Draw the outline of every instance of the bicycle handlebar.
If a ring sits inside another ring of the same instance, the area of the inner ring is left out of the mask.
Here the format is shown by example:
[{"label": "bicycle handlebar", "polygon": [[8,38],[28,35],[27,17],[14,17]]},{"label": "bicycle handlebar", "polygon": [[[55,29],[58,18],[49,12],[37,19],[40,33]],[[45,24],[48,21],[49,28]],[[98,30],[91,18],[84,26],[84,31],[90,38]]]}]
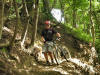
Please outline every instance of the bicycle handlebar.
[{"label": "bicycle handlebar", "polygon": [[60,41],[61,39],[61,37],[56,38],[57,41]]},{"label": "bicycle handlebar", "polygon": [[53,41],[55,44],[56,42],[54,41],[60,41],[61,39],[61,37],[59,37],[54,40]]}]

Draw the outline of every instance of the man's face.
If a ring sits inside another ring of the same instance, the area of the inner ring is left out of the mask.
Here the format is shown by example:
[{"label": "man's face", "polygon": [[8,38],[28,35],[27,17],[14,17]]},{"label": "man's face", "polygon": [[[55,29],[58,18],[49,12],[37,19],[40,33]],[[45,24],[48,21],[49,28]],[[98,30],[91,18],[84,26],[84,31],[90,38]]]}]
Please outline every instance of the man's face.
[{"label": "man's face", "polygon": [[92,43],[89,43],[89,47],[92,47]]},{"label": "man's face", "polygon": [[45,25],[45,28],[48,29],[50,28],[50,25]]}]

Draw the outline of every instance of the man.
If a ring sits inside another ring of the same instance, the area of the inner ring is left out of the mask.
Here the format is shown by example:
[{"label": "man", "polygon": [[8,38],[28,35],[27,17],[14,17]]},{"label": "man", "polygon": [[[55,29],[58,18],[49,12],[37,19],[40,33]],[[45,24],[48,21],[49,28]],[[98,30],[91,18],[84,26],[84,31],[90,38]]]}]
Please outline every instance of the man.
[{"label": "man", "polygon": [[52,54],[53,50],[53,47],[52,49],[53,45],[53,41],[52,43],[53,39],[55,33],[57,37],[61,37],[60,34],[51,28],[50,21],[45,21],[45,28],[42,32],[42,41],[44,42],[43,51],[47,64],[48,65],[50,65],[50,62],[48,60],[48,54],[50,56],[52,64],[53,62],[54,64],[53,57],[53,52]]}]

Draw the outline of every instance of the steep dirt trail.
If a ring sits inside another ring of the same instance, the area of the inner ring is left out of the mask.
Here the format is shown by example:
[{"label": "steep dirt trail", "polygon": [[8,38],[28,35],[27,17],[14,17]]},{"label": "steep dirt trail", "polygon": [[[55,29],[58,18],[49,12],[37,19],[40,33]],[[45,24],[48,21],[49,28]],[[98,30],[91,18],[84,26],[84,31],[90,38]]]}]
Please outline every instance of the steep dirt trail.
[{"label": "steep dirt trail", "polygon": [[[9,56],[9,54],[7,54],[3,52],[4,53],[0,52],[1,57],[0,55],[0,58],[1,67],[0,70],[0,75],[7,75],[7,72],[10,75],[52,75],[50,74],[57,75],[92,75],[88,73],[90,72],[84,70],[83,68],[82,70],[82,66],[84,66],[84,63],[88,65],[85,60],[80,60],[85,57],[81,57],[82,54],[83,53],[78,50],[74,48],[73,47],[71,44],[72,39],[70,38],[73,38],[65,33],[62,33],[61,31],[61,33],[64,38],[62,41],[64,46],[66,46],[69,51],[70,51],[72,58],[73,59],[68,59],[71,61],[67,62],[65,60],[61,63],[59,64],[61,65],[46,66],[44,60],[44,59],[38,63],[35,61],[34,57],[29,55],[26,53],[22,51],[20,51],[18,50],[19,46],[18,43],[14,49],[13,48],[14,52],[12,56]],[[44,55],[40,56],[43,57],[43,56]],[[87,69],[87,66],[86,67]]]}]

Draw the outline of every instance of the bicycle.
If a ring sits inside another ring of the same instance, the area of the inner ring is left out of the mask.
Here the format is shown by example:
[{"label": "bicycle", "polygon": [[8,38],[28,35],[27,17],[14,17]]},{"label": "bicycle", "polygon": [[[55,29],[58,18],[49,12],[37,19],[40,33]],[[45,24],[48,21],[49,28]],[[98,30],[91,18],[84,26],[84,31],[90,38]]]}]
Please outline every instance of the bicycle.
[{"label": "bicycle", "polygon": [[58,62],[59,58],[64,57],[64,60],[65,58],[68,63],[68,58],[72,57],[71,56],[69,51],[65,48],[64,49],[60,43],[60,45],[56,43],[58,42],[56,41],[60,41],[60,38],[55,39],[57,40],[53,40],[53,46],[55,49],[53,52],[54,58],[58,66],[60,64]]}]

